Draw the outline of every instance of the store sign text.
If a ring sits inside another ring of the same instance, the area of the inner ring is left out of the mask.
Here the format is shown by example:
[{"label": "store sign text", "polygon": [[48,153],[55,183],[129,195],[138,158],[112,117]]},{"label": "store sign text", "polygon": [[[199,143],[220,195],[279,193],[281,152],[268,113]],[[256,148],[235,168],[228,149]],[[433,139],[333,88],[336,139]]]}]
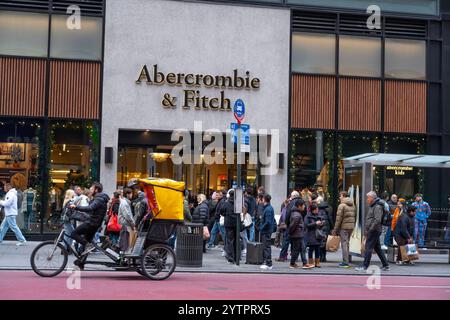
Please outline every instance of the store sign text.
[{"label": "store sign text", "polygon": [[[245,76],[240,75],[237,69],[233,70],[233,74],[230,76],[201,74],[168,73],[166,74],[158,70],[158,65],[154,64],[151,73],[146,65],[143,66],[135,83],[140,84],[144,81],[149,85],[163,85],[167,84],[171,86],[187,87],[188,89],[183,90],[181,106],[183,109],[210,110],[231,111],[232,107],[230,99],[226,97],[224,89],[220,91],[219,96],[211,97],[204,95],[197,88],[203,87],[207,88],[230,89],[238,89],[255,90],[260,88],[260,79],[251,77],[249,71],[246,71]],[[166,92],[162,97],[161,104],[164,108],[176,108],[178,105],[178,97]]]},{"label": "store sign text", "polygon": [[405,171],[413,171],[413,167],[403,166],[388,166],[386,169],[390,171],[395,171],[395,175],[401,175],[401,176],[405,175]]}]

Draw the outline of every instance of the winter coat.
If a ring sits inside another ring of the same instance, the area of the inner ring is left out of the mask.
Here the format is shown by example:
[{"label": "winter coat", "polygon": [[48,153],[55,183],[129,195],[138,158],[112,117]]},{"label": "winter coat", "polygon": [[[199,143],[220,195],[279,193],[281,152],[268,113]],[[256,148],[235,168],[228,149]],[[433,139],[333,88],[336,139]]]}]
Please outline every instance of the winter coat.
[{"label": "winter coat", "polygon": [[353,202],[352,198],[345,198],[342,203],[338,206],[335,225],[334,230],[337,232],[341,230],[352,230],[355,228],[356,218],[356,209]]},{"label": "winter coat", "polygon": [[104,193],[98,193],[94,198],[89,204],[88,206],[77,206],[75,209],[78,211],[85,212],[90,214],[90,219],[86,222],[93,226],[100,227],[107,212],[107,208],[109,200],[109,196]]},{"label": "winter coat", "polygon": [[365,226],[365,232],[371,232],[375,231],[380,232],[382,231],[382,224],[381,224],[384,211],[384,206],[386,203],[382,200],[378,198],[369,206],[369,209],[366,217]]},{"label": "winter coat", "polygon": [[134,208],[134,220],[136,225],[140,225],[139,224],[146,215],[148,212],[149,207],[144,192],[140,192],[138,198],[133,202]]},{"label": "winter coat", "polygon": [[220,221],[221,214],[221,210],[225,203],[227,199],[224,196],[223,198],[219,200],[215,208],[215,214],[214,219],[215,217],[215,222],[219,223]]},{"label": "winter coat", "polygon": [[221,212],[220,215],[224,216],[224,227],[227,228],[236,228],[236,221],[238,216],[239,215],[234,212],[234,199],[230,198],[225,201],[225,202],[221,208]]},{"label": "winter coat", "polygon": [[208,225],[209,219],[209,209],[208,205],[205,201],[201,203],[194,209],[194,211],[192,215],[192,222],[201,224],[204,226]]},{"label": "winter coat", "polygon": [[395,231],[396,225],[397,224],[400,217],[403,213],[407,214],[406,213],[404,209],[400,209],[400,206],[399,208],[398,205],[393,214],[391,225],[391,231]]},{"label": "winter coat", "polygon": [[316,229],[322,229],[322,226],[319,226],[315,223],[318,221],[322,221],[322,217],[318,214],[316,215],[310,212],[306,215],[304,223],[307,231],[305,237],[305,241],[307,246],[316,245],[322,245],[322,241],[321,240],[316,238]]},{"label": "winter coat", "polygon": [[118,216],[119,222],[119,224],[123,226],[134,227],[135,223],[131,209],[131,204],[130,200],[126,198],[122,198],[120,201],[119,212]]},{"label": "winter coat", "polygon": [[18,214],[18,201],[17,192],[15,188],[11,188],[7,193],[5,197],[5,200],[1,201],[0,202],[0,206],[3,206],[4,208],[5,213],[5,217],[12,216],[17,216]]},{"label": "winter coat", "polygon": [[247,197],[246,197],[248,205],[248,212],[252,217],[253,218],[255,217],[257,204],[256,205],[256,200],[253,196],[249,196]]},{"label": "winter coat", "polygon": [[405,213],[399,217],[394,232],[394,236],[395,238],[399,237],[408,240],[412,238],[413,238],[415,225],[414,220],[414,218]]},{"label": "winter coat", "polygon": [[290,238],[303,238],[305,235],[305,226],[303,218],[301,212],[296,208],[291,210],[290,221],[289,225],[288,232]]},{"label": "winter coat", "polygon": [[259,232],[263,235],[264,234],[272,234],[274,229],[274,211],[273,207],[269,204],[268,204],[264,206],[264,207],[263,215],[261,219]]},{"label": "winter coat", "polygon": [[319,215],[322,219],[323,222],[324,220],[324,225],[322,229],[327,235],[330,234],[330,233],[333,228],[333,220],[331,211],[329,206],[327,202],[321,202],[318,207],[319,209]]},{"label": "winter coat", "polygon": [[[286,206],[286,209],[285,222],[288,227],[290,224],[291,219],[290,218],[291,212],[294,206],[294,201],[299,198],[294,198],[290,200],[289,201]],[[301,218],[304,219],[304,217]]]}]

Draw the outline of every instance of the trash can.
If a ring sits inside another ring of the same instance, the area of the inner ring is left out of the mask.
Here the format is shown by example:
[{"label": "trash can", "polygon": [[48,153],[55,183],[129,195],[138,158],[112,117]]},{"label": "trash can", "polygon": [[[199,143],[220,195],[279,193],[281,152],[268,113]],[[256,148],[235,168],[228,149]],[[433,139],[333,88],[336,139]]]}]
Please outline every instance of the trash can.
[{"label": "trash can", "polygon": [[177,227],[176,250],[177,265],[184,267],[202,267],[203,249],[203,225],[201,224],[187,223]]}]

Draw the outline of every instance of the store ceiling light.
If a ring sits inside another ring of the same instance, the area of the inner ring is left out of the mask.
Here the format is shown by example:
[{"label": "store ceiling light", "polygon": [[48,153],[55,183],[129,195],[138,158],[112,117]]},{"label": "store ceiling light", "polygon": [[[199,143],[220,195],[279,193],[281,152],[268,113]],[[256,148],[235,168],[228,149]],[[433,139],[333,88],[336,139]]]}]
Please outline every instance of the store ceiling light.
[{"label": "store ceiling light", "polygon": [[166,153],[152,153],[151,155],[153,160],[157,162],[163,162],[167,160],[170,156],[170,154]]}]

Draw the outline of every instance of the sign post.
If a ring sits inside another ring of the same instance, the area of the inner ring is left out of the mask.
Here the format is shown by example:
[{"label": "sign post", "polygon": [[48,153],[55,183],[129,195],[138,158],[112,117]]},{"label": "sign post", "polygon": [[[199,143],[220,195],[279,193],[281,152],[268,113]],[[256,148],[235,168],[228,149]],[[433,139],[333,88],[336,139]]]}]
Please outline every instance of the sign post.
[{"label": "sign post", "polygon": [[[234,105],[234,117],[236,118],[238,126],[237,127],[238,132],[237,143],[237,188],[235,192],[236,200],[242,199],[242,192],[241,169],[241,123],[245,116],[245,104],[241,99],[237,99]],[[240,257],[241,253],[240,246],[240,234],[241,212],[236,211],[242,211],[242,202],[239,206],[235,200],[236,213],[237,214],[236,229],[236,240],[235,261],[237,266],[241,265],[240,264]],[[239,192],[241,196],[237,197]]]}]

